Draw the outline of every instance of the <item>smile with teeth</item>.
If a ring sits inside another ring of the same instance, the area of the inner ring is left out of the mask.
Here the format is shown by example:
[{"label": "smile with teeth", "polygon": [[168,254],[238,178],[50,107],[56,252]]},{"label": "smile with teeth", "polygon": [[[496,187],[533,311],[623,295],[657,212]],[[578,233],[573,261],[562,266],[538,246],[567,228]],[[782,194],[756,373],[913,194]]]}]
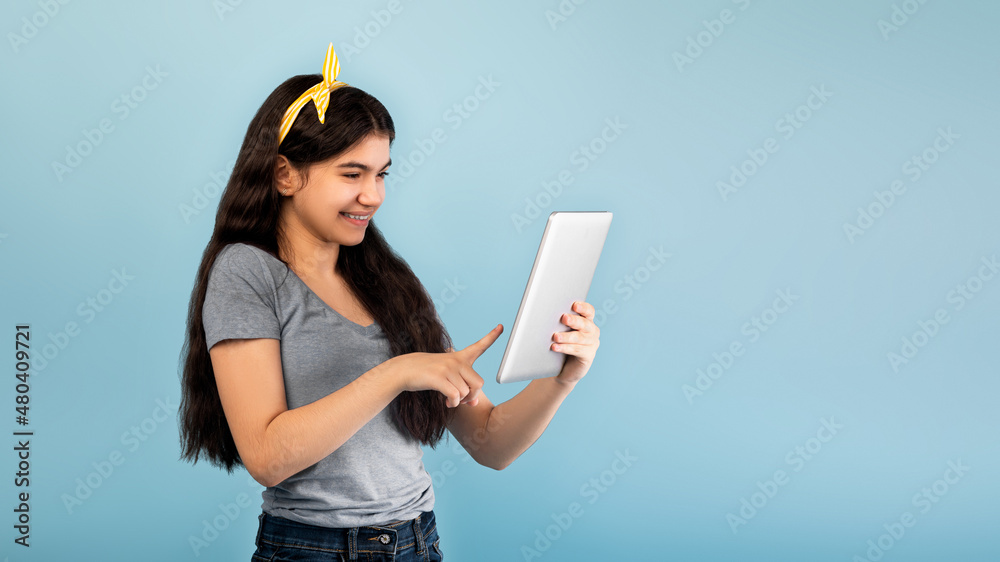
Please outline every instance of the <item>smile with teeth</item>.
[{"label": "smile with teeth", "polygon": [[350,218],[357,220],[363,220],[367,219],[370,215],[352,215],[348,213],[344,212],[346,213],[340,213]]}]

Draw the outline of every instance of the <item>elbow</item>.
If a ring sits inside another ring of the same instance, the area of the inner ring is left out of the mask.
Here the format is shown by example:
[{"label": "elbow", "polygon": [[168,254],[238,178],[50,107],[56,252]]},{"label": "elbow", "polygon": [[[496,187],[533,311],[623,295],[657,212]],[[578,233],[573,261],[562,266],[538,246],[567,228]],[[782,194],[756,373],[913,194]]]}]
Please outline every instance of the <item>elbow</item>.
[{"label": "elbow", "polygon": [[285,479],[280,472],[281,468],[278,464],[275,459],[269,460],[265,458],[257,458],[250,462],[245,463],[246,468],[255,481],[266,487],[272,487],[277,485]]},{"label": "elbow", "polygon": [[257,466],[247,462],[244,462],[245,466],[251,477],[260,484],[265,487],[272,487],[275,483],[273,477],[260,470]]},{"label": "elbow", "polygon": [[269,488],[277,485],[280,481],[273,478],[269,478],[265,476],[251,474],[257,482],[266,488]]},{"label": "elbow", "polygon": [[519,455],[511,456],[506,456],[501,453],[488,444],[484,444],[473,448],[467,448],[467,450],[476,462],[480,465],[497,471],[501,471],[510,465]]},{"label": "elbow", "polygon": [[[250,446],[250,453],[247,457],[246,467],[251,476],[259,483],[266,487],[274,487],[290,477],[288,461],[291,456],[291,452],[288,447],[288,443],[283,443],[270,438],[266,432]],[[275,446],[276,441],[280,445]]]},{"label": "elbow", "polygon": [[512,460],[490,459],[484,459],[476,461],[481,465],[490,468],[496,471],[501,471],[508,467],[511,464]]},{"label": "elbow", "polygon": [[260,475],[262,474],[255,475],[251,474],[258,483],[267,488],[273,487],[278,485],[286,479],[271,475]]}]

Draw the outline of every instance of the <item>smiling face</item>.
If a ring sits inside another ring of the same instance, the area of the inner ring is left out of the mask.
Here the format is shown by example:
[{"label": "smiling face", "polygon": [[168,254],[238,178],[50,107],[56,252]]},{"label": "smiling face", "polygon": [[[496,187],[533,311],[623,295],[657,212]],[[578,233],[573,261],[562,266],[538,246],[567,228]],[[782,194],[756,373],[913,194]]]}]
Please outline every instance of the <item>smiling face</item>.
[{"label": "smiling face", "polygon": [[[390,161],[390,145],[388,137],[371,134],[337,157],[309,166],[307,177],[297,174],[281,157],[276,172],[277,188],[286,191],[281,216],[286,233],[290,236],[320,245],[337,244],[347,246],[358,245],[363,239],[370,219],[383,202],[385,194],[384,180]],[[350,218],[348,214],[361,218]]]}]

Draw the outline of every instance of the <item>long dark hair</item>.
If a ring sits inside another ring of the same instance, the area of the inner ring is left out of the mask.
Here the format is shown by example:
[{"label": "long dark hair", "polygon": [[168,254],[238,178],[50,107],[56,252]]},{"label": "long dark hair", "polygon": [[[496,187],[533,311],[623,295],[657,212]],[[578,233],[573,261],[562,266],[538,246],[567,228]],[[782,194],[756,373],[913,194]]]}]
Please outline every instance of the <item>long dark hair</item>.
[{"label": "long dark hair", "polygon": [[[345,85],[331,91],[324,124],[320,123],[312,101],[303,107],[280,147],[277,134],[284,112],[303,92],[323,79],[319,74],[294,76],[273,91],[251,121],[231,175],[219,203],[214,230],[202,256],[188,308],[186,337],[182,352],[182,395],[179,411],[182,458],[196,463],[201,453],[213,464],[230,472],[242,462],[224,414],[206,341],[202,315],[209,273],[220,251],[228,244],[240,242],[256,246],[285,263],[278,251],[280,197],[273,181],[277,155],[284,155],[296,169],[304,172],[309,165],[338,156],[372,134],[389,137],[390,146],[395,137],[393,121],[381,102],[360,89]],[[360,245],[340,247],[337,265],[345,281],[389,339],[392,356],[413,352],[444,352],[452,343],[436,313],[430,296],[406,262],[392,250],[372,220]],[[407,432],[422,443],[435,447],[444,435],[446,425],[454,411],[448,408],[443,393],[426,390],[415,392],[403,391],[390,405],[393,420],[401,431]]]}]

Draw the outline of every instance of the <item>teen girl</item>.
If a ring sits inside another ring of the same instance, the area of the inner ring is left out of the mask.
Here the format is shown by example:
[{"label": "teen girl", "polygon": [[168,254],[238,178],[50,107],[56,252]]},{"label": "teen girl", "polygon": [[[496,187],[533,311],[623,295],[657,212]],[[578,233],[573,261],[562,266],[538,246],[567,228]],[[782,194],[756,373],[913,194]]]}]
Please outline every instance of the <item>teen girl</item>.
[{"label": "teen girl", "polygon": [[512,399],[494,406],[482,391],[483,381],[472,364],[502,333],[501,324],[472,345],[456,352],[426,290],[404,260],[393,251],[372,220],[384,201],[394,123],[383,105],[368,93],[335,80],[339,66],[331,43],[322,75],[296,75],[273,91],[251,121],[218,210],[214,231],[203,254],[189,308],[182,381],[181,424],[182,458],[196,463],[200,455],[230,472],[240,464],[265,488],[253,560],[442,560],[442,550],[436,528],[432,482],[422,463],[422,444],[435,446],[448,430],[479,464],[501,471],[537,440],[566,396],[590,368],[600,341],[591,304],[577,301],[561,320],[573,330],[553,334],[553,349],[568,355],[560,375],[532,381]]}]

